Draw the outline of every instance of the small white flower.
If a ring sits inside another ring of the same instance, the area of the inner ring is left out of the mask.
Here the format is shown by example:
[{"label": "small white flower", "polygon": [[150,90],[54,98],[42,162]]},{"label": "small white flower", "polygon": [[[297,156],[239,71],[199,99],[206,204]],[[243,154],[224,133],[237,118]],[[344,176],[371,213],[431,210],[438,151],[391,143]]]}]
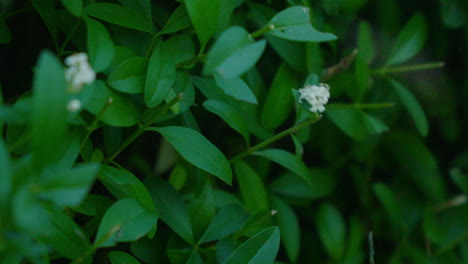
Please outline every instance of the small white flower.
[{"label": "small white flower", "polygon": [[298,100],[301,104],[304,99],[310,106],[309,111],[314,112],[319,112],[321,113],[325,111],[325,107],[324,107],[327,103],[330,97],[329,86],[322,83],[318,85],[307,85],[303,88],[300,88],[299,91],[300,95]]},{"label": "small white flower", "polygon": [[278,211],[274,209],[273,208],[270,212],[271,216],[272,216],[276,215]]},{"label": "small white flower", "polygon": [[81,101],[77,99],[73,99],[69,101],[67,105],[67,110],[72,113],[75,112],[79,111],[80,110],[82,105],[81,106]]},{"label": "small white flower", "polygon": [[88,57],[86,53],[78,53],[65,58],[65,64],[69,67],[65,71],[65,77],[69,85],[70,91],[75,93],[80,92],[83,85],[86,84],[91,84],[95,79],[96,75],[88,62]]}]

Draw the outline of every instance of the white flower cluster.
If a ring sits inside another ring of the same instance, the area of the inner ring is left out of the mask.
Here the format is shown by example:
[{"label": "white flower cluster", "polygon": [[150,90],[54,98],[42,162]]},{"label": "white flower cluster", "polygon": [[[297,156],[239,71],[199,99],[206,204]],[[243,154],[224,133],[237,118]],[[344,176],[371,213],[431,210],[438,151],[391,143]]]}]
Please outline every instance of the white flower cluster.
[{"label": "white flower cluster", "polygon": [[326,84],[322,83],[318,85],[307,85],[303,88],[300,88],[299,91],[300,95],[298,100],[300,104],[304,99],[310,106],[309,111],[314,112],[319,112],[321,113],[325,111],[325,107],[324,107],[327,103],[330,97],[330,87]]},{"label": "white flower cluster", "polygon": [[86,84],[91,84],[95,80],[96,74],[88,62],[88,57],[86,53],[77,53],[66,58],[65,63],[68,67],[65,72],[65,77],[69,85],[70,91],[76,93],[80,92],[83,85]]}]

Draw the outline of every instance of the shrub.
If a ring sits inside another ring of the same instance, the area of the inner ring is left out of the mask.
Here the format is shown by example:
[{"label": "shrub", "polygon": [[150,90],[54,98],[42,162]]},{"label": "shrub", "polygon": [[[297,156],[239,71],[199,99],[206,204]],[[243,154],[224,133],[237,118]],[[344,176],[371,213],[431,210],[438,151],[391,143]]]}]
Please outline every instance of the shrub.
[{"label": "shrub", "polygon": [[[1,263],[263,263],[462,263],[467,261],[467,153],[461,144],[466,126],[466,99],[456,83],[463,75],[452,66],[464,58],[448,47],[466,23],[466,4],[456,0],[414,4],[398,1],[293,1],[213,0],[160,1],[28,0],[24,1],[1,1],[0,34],[2,64],[9,67],[2,78],[4,98],[0,107],[0,252]],[[444,61],[449,70],[441,71]]]}]

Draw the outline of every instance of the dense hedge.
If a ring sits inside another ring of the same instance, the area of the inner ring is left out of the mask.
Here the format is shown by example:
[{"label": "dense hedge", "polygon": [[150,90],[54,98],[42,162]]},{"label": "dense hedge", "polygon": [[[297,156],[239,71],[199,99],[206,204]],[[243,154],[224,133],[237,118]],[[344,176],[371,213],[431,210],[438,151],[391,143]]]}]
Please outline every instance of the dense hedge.
[{"label": "dense hedge", "polygon": [[467,2],[459,0],[422,1],[312,0],[180,0],[176,1],[124,0],[1,0],[0,27],[0,91],[0,263],[262,263],[468,263],[468,235],[466,194],[468,186],[466,49]]}]

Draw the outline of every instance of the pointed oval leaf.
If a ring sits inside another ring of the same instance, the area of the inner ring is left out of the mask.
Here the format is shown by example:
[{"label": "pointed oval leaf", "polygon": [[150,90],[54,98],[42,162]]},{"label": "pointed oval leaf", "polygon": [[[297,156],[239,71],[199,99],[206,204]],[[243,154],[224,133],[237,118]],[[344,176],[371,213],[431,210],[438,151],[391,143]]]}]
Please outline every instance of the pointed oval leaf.
[{"label": "pointed oval leaf", "polygon": [[310,173],[307,167],[302,160],[295,155],[286,151],[279,149],[266,149],[268,150],[257,151],[252,154],[256,155],[261,156],[271,160],[276,163],[277,163],[291,171],[302,178],[308,183],[311,183],[310,177]]},{"label": "pointed oval leaf", "polygon": [[138,10],[124,6],[108,3],[95,3],[87,7],[87,11],[88,15],[92,16],[99,19],[118,25],[132,29],[152,33],[154,33],[153,25],[152,24],[145,15],[144,13]]},{"label": "pointed oval leaf", "polygon": [[244,138],[247,144],[249,144],[249,133],[248,128],[243,119],[241,112],[233,107],[221,101],[213,100],[208,100],[203,103],[204,107],[209,111],[219,116],[232,128],[241,134]]},{"label": "pointed oval leaf", "polygon": [[388,60],[386,64],[389,65],[402,63],[410,59],[416,55],[423,47],[426,41],[427,37],[427,22],[422,14],[419,13],[412,16],[399,34],[395,43],[392,51]]},{"label": "pointed oval leaf", "polygon": [[159,39],[158,39],[148,64],[147,76],[146,78],[144,95],[145,97],[145,101],[148,107],[154,107],[162,103],[175,82],[176,72],[175,64],[171,55],[169,47]]},{"label": "pointed oval leaf", "polygon": [[118,199],[128,198],[132,198],[138,201],[149,210],[154,210],[156,209],[150,194],[148,190],[144,184],[134,175],[128,171],[122,169],[118,169],[107,165],[103,165],[99,172],[99,178],[100,180],[108,190],[111,193]]},{"label": "pointed oval leaf", "polygon": [[329,41],[337,39],[336,36],[330,33],[326,33],[320,32],[313,28],[310,21],[309,8],[302,6],[296,6],[288,8],[282,11],[272,18],[268,24],[274,26],[274,29],[267,33],[278,37],[295,41],[316,42],[320,42]]},{"label": "pointed oval leaf", "polygon": [[108,254],[109,259],[112,264],[140,264],[140,262],[134,257],[124,252],[120,251],[113,251]]},{"label": "pointed oval leaf", "polygon": [[245,206],[248,211],[253,214],[263,211],[267,211],[269,208],[267,194],[263,181],[258,175],[254,169],[253,169],[246,163],[239,159],[234,165],[235,172],[243,200],[244,200]]},{"label": "pointed oval leaf", "polygon": [[87,164],[75,167],[75,168],[63,171],[56,171],[48,172],[44,175],[42,175],[38,183],[39,196],[44,199],[52,201],[57,205],[62,207],[67,206],[73,207],[74,206],[78,206],[87,194],[93,183],[99,167],[97,164],[87,163]]},{"label": "pointed oval leaf", "polygon": [[280,233],[278,227],[270,227],[260,232],[239,246],[229,257],[223,264],[273,264],[279,249],[280,237]]},{"label": "pointed oval leaf", "polygon": [[[9,154],[2,138],[0,138],[0,167],[2,171],[2,175],[0,178],[0,205],[1,207],[6,208],[7,204],[6,203],[8,198],[11,191],[12,183],[12,173],[10,159]],[[4,217],[2,212],[0,212],[0,216]]]},{"label": "pointed oval leaf", "polygon": [[83,9],[83,0],[61,0],[62,3],[71,14],[77,17],[80,17]]},{"label": "pointed oval leaf", "polygon": [[427,136],[429,127],[427,119],[425,114],[421,106],[417,100],[405,86],[399,82],[390,78],[389,81],[393,88],[403,105],[407,110],[410,114],[418,130],[423,136]]},{"label": "pointed oval leaf", "polygon": [[346,233],[346,229],[344,221],[339,211],[333,206],[329,204],[322,204],[319,208],[316,217],[317,230],[323,245],[330,256],[336,260],[340,259],[343,255],[345,249],[346,243],[345,239]]},{"label": "pointed oval leaf", "polygon": [[66,107],[67,94],[66,93],[66,85],[63,67],[56,57],[48,51],[45,51],[40,54],[33,82],[33,101],[32,124],[32,150],[34,163],[40,168],[48,164],[55,162],[61,158],[61,153],[58,149],[50,146],[61,146],[65,138],[67,112]]},{"label": "pointed oval leaf", "polygon": [[186,205],[180,194],[176,191],[172,185],[161,179],[157,178],[151,178],[146,184],[150,191],[151,196],[159,211],[161,220],[163,220],[172,230],[189,243],[193,243],[194,242],[192,226]]},{"label": "pointed oval leaf", "polygon": [[212,220],[209,225],[200,239],[198,243],[202,243],[221,239],[230,235],[239,230],[244,225],[248,218],[248,213],[239,205],[235,204],[231,204],[221,208],[221,209]]},{"label": "pointed oval leaf", "polygon": [[235,77],[231,79],[226,79],[222,76],[218,74],[215,74],[216,83],[226,94],[231,96],[239,100],[247,102],[254,104],[258,103],[254,93],[252,92],[250,88],[245,81],[238,77]]},{"label": "pointed oval leaf", "polygon": [[219,18],[220,12],[220,0],[186,0],[185,3],[188,13],[193,24],[201,44],[202,48],[204,48],[208,41],[217,29],[218,25]]},{"label": "pointed oval leaf", "polygon": [[216,67],[216,71],[226,79],[231,79],[240,76],[252,68],[256,63],[262,54],[265,48],[266,44],[266,40],[260,40],[260,41],[248,44],[237,50],[228,57],[220,64]]},{"label": "pointed oval leaf", "polygon": [[97,232],[96,238],[94,243],[96,247],[108,247],[113,246],[118,242],[125,242],[134,241],[144,236],[157,224],[158,214],[154,211],[146,209],[136,200],[128,198],[120,200],[113,204],[104,214]]},{"label": "pointed oval leaf", "polygon": [[281,199],[273,195],[272,200],[272,208],[278,212],[275,215],[275,219],[281,233],[281,241],[285,249],[289,259],[292,263],[296,263],[299,254],[300,246],[300,231],[299,222],[295,213],[288,203]]},{"label": "pointed oval leaf", "polygon": [[141,57],[134,57],[124,61],[120,64],[112,71],[107,80],[109,86],[117,90],[125,93],[129,93],[133,94],[142,93],[144,89],[146,78],[147,68],[148,62],[145,58]]},{"label": "pointed oval leaf", "polygon": [[194,130],[184,127],[169,126],[169,127],[152,128],[148,130],[157,132],[164,136],[180,154],[183,157],[189,162],[198,167],[214,175],[228,184],[231,184],[232,178],[232,172],[228,161],[221,151],[202,135]]},{"label": "pointed oval leaf", "polygon": [[88,51],[91,65],[92,65],[95,72],[100,72],[108,68],[112,61],[114,54],[114,45],[109,33],[105,27],[99,22],[95,20],[90,18],[86,18],[85,20],[87,28],[87,39]]},{"label": "pointed oval leaf", "polygon": [[184,5],[180,5],[171,15],[161,31],[160,30],[159,34],[167,34],[176,32],[186,28],[190,26],[191,24],[190,18]]},{"label": "pointed oval leaf", "polygon": [[[101,116],[101,120],[108,125],[120,127],[126,127],[135,125],[138,121],[141,112],[137,105],[126,96],[111,89],[101,80],[97,80],[83,92],[83,97],[86,98],[82,107],[95,115],[98,115],[106,104],[108,104],[104,112]],[[109,105],[110,97],[112,101]]]},{"label": "pointed oval leaf", "polygon": [[295,72],[289,68],[284,62],[278,69],[270,89],[269,89],[261,114],[261,122],[264,127],[270,130],[273,130],[282,124],[287,118],[293,107],[293,97],[291,94],[291,89],[300,87],[300,82]]},{"label": "pointed oval leaf", "polygon": [[220,36],[209,53],[205,64],[203,70],[204,75],[214,74],[215,72],[221,75],[226,79],[230,79],[242,75],[255,65],[262,54],[265,47],[266,42],[264,39],[257,42],[252,41],[248,33],[244,28],[238,26],[234,26],[225,30]]}]

